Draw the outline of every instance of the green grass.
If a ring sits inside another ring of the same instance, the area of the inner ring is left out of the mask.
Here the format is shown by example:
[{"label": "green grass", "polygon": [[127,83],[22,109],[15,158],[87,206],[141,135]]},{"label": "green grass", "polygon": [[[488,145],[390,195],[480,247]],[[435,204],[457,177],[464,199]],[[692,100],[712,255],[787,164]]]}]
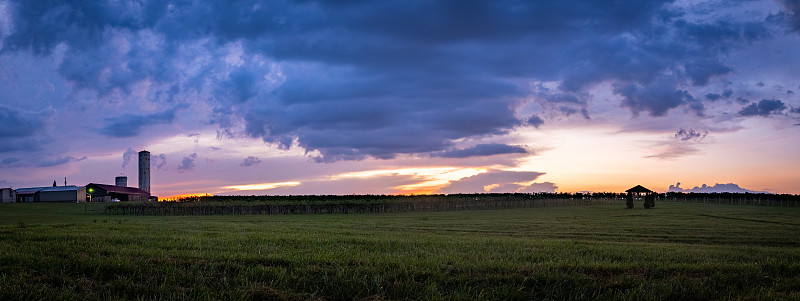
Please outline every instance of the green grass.
[{"label": "green grass", "polygon": [[49,299],[374,299],[446,299],[450,300],[507,299],[731,300],[800,299],[800,208],[708,205],[660,202],[653,210],[626,210],[620,205],[532,208],[528,209],[380,214],[315,215],[173,216],[114,216],[98,214],[79,204],[0,204],[0,300]]}]

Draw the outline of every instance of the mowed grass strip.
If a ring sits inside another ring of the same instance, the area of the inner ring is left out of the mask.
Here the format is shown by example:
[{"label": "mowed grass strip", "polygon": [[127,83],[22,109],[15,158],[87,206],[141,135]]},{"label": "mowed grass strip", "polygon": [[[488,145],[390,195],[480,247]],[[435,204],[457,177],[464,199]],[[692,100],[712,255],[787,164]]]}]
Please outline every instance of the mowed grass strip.
[{"label": "mowed grass strip", "polygon": [[664,203],[651,210],[626,210],[618,205],[386,214],[312,215],[180,216],[172,217],[100,215],[79,204],[4,204],[0,206],[0,300],[49,299],[261,299],[296,300],[319,299],[438,299],[449,300],[542,299],[575,300],[596,299],[619,300],[800,299],[800,210],[793,208]]}]

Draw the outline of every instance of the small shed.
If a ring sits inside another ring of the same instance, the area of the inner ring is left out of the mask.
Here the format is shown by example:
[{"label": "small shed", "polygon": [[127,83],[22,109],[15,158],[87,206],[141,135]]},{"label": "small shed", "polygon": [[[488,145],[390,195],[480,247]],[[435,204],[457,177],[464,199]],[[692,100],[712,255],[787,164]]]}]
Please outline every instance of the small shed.
[{"label": "small shed", "polygon": [[0,198],[2,198],[2,203],[11,203],[16,202],[16,193],[14,189],[10,188],[0,188]]},{"label": "small shed", "polygon": [[86,191],[89,196],[89,201],[94,202],[110,202],[115,200],[124,201],[135,201],[144,202],[149,200],[151,194],[146,191],[137,188],[103,184],[89,183],[86,187]]},{"label": "small shed", "polygon": [[654,207],[654,202],[656,193],[640,185],[637,185],[625,191],[627,192],[626,200],[626,205],[629,209],[633,208],[634,200],[644,200],[644,208],[649,209]]}]

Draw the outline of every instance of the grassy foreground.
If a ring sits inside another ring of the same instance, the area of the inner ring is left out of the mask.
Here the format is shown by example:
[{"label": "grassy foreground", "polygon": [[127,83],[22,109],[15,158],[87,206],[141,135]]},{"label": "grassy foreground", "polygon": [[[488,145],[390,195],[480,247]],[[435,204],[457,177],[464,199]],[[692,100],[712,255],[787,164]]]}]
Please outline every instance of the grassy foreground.
[{"label": "grassy foreground", "polygon": [[80,204],[0,204],[0,300],[51,299],[360,299],[530,299],[727,300],[800,299],[800,208],[790,208],[670,203],[661,202],[653,210],[624,210],[622,204],[612,205],[496,210],[383,214],[198,216],[111,216],[93,213]]}]

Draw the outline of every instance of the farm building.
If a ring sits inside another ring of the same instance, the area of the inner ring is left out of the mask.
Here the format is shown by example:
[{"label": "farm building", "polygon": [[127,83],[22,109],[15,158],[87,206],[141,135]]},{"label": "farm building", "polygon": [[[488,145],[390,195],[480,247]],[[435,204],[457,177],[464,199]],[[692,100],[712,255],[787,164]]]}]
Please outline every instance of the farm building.
[{"label": "farm building", "polygon": [[16,201],[19,202],[86,202],[86,192],[85,188],[72,185],[67,186],[38,187],[26,188],[22,188],[16,189]]},{"label": "farm building", "polygon": [[11,203],[16,202],[16,195],[15,190],[14,190],[10,188],[1,188],[0,191],[0,198],[2,201],[2,203]]},{"label": "farm building", "polygon": [[39,198],[38,192],[43,189],[48,187],[33,187],[29,188],[22,188],[16,189],[16,202],[38,202],[38,196]]},{"label": "farm building", "polygon": [[146,191],[137,188],[103,184],[89,183],[86,187],[86,191],[89,196],[89,201],[94,202],[110,202],[115,200],[124,201],[148,201],[150,194]]},{"label": "farm building", "polygon": [[636,186],[626,190],[626,205],[629,209],[633,207],[634,200],[644,200],[644,208],[647,209],[653,208],[655,205],[655,192],[640,185]]}]

